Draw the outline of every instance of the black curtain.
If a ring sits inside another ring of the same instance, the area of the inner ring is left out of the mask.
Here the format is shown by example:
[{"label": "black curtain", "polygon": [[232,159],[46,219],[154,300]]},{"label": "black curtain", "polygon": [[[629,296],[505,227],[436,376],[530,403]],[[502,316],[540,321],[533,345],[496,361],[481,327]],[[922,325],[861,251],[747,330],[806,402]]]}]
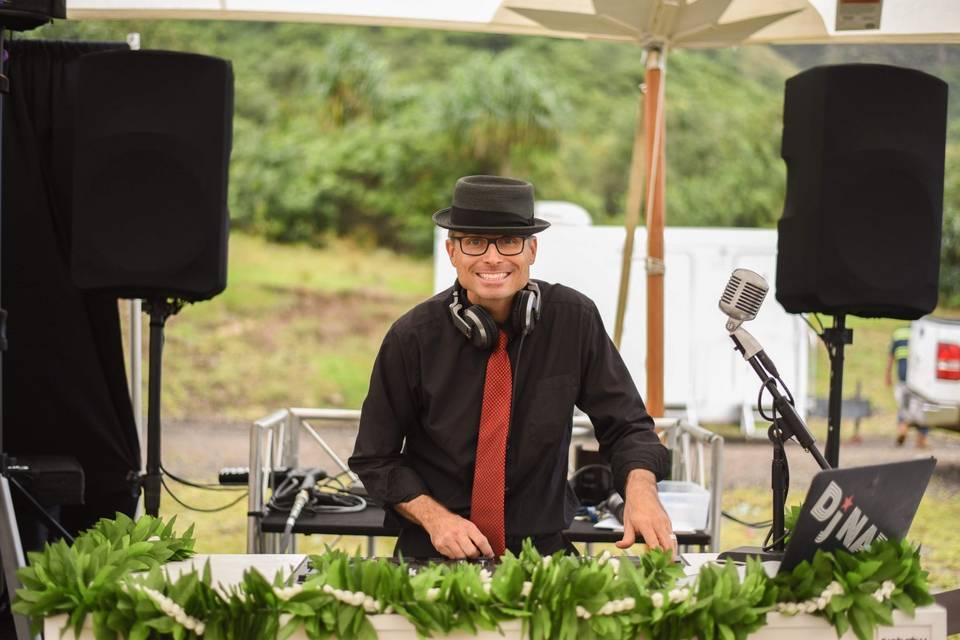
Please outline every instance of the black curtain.
[{"label": "black curtain", "polygon": [[[34,41],[20,40],[8,44],[10,89],[4,106],[2,175],[2,282],[2,305],[8,312],[8,349],[3,358],[3,449],[10,454],[58,454],[75,456],[85,472],[85,505],[62,508],[61,520],[69,532],[81,531],[98,519],[118,511],[133,515],[137,493],[135,474],[140,468],[139,446],[124,370],[117,304],[115,297],[81,292],[71,280],[69,264],[71,228],[70,200],[72,167],[69,63],[85,53],[127,46],[122,44]],[[33,519],[27,510],[17,508],[20,523]],[[29,548],[28,535],[24,530],[24,545]]]}]

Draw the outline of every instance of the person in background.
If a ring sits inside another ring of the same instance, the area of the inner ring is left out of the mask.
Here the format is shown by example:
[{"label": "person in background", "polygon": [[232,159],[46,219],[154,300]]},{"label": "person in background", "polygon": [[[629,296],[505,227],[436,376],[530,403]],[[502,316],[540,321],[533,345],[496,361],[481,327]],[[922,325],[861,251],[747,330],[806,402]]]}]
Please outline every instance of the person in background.
[{"label": "person in background", "polygon": [[[885,374],[885,382],[888,387],[893,386],[894,396],[897,408],[897,425],[896,446],[902,446],[906,440],[909,426],[906,417],[906,395],[905,390],[909,350],[910,327],[898,327],[893,333]],[[928,427],[917,426],[918,435],[916,444],[918,448],[927,448]],[[892,373],[896,368],[896,383],[894,384]]]}]

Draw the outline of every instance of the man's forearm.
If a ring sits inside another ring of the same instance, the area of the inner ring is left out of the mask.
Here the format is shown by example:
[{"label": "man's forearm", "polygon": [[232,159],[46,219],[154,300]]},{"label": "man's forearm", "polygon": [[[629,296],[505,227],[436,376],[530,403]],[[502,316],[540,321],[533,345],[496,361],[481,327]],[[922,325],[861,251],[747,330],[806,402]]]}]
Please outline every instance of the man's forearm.
[{"label": "man's forearm", "polygon": [[633,469],[628,473],[625,490],[625,507],[623,516],[624,536],[616,545],[622,549],[627,549],[635,542],[636,536],[640,535],[649,548],[675,549],[676,544],[670,521],[659,500],[655,474],[647,469]]},{"label": "man's forearm", "polygon": [[625,489],[625,493],[624,498],[628,500],[631,496],[638,497],[651,492],[656,496],[657,490],[656,477],[653,472],[645,469],[633,469],[628,474]]},{"label": "man's forearm", "polygon": [[422,494],[406,502],[393,504],[393,506],[396,511],[409,520],[427,529],[435,522],[439,519],[454,515],[445,507],[430,496],[425,494]]}]

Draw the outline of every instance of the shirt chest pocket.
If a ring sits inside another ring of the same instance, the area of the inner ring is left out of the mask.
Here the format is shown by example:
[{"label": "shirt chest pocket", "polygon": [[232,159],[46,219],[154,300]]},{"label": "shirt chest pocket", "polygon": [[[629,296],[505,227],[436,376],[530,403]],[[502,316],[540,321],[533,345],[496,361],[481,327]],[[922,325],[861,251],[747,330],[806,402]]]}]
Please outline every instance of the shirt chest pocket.
[{"label": "shirt chest pocket", "polygon": [[573,374],[563,374],[545,378],[537,382],[531,394],[531,400],[527,408],[527,428],[525,438],[535,443],[542,444],[559,442],[569,434],[577,392],[577,377]]}]

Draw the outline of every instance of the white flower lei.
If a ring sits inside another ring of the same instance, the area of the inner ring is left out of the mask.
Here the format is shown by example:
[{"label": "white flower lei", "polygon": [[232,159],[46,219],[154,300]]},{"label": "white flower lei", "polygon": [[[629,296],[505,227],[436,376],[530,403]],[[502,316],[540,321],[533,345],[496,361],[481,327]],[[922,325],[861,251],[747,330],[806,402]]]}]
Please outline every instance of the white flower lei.
[{"label": "white flower lei", "polygon": [[[204,635],[205,624],[201,621],[188,615],[182,607],[170,598],[158,591],[144,585],[133,584],[134,587],[149,597],[163,613],[174,620],[188,630],[192,631],[198,635]],[[126,584],[124,588],[126,591]]]},{"label": "white flower lei", "polygon": [[[842,585],[837,581],[833,581],[828,585],[818,597],[801,602],[778,603],[777,608],[778,612],[787,615],[796,615],[800,613],[806,613],[811,614],[825,609],[834,596],[842,595],[844,592]],[[885,581],[885,585],[891,581]]]},{"label": "white flower lei", "polygon": [[[337,589],[326,583],[322,588],[323,592],[333,596],[337,600],[354,607],[362,607],[367,613],[376,613],[380,611],[383,603],[360,591],[354,592],[347,590]],[[428,590],[428,600],[430,594]]]}]

